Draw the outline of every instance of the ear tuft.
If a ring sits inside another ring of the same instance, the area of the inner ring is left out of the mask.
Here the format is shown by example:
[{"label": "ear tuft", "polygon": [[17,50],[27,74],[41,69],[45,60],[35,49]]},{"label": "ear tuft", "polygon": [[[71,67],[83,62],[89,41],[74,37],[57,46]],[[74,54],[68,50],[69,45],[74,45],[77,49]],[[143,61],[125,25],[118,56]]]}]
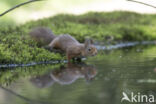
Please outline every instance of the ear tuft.
[{"label": "ear tuft", "polygon": [[94,44],[94,43],[93,39],[90,39],[90,43],[93,44]]},{"label": "ear tuft", "polygon": [[85,43],[85,48],[89,47],[90,44],[91,46],[91,42],[89,38],[86,38],[85,41],[84,45]]}]

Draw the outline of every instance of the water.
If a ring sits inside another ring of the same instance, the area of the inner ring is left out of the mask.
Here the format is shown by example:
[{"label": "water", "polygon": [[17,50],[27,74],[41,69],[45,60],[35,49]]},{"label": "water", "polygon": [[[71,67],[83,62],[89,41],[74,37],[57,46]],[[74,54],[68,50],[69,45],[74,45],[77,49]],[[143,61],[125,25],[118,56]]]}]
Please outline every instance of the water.
[{"label": "water", "polygon": [[[86,60],[81,63],[75,63],[67,65],[66,63],[51,65],[50,64],[46,65],[40,65],[28,67],[21,67],[10,69],[4,69],[0,71],[0,104],[133,104],[126,101],[121,103],[122,93],[125,92],[129,97],[131,93],[138,94],[138,93],[148,95],[152,94],[156,97],[156,63],[156,49],[155,45],[146,46],[141,45],[137,46],[111,50],[100,51],[98,55],[95,57],[90,58]],[[143,104],[150,104],[145,102]]]}]

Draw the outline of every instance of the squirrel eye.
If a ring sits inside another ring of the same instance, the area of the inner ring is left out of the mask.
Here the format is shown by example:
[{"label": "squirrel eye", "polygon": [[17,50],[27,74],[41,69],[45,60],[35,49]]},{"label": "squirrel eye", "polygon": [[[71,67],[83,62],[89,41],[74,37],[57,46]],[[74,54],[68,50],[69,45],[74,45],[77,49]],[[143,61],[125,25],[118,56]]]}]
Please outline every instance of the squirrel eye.
[{"label": "squirrel eye", "polygon": [[89,48],[88,51],[91,51],[91,48]]}]

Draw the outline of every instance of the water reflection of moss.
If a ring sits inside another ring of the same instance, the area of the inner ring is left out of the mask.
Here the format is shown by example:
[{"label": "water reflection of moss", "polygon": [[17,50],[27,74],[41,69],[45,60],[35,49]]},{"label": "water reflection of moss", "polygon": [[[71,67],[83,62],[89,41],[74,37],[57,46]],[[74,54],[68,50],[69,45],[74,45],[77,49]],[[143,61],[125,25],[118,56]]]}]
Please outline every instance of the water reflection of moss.
[{"label": "water reflection of moss", "polygon": [[0,33],[1,38],[0,41],[0,56],[2,56],[0,59],[0,63],[25,63],[33,61],[59,60],[64,59],[60,54],[53,53],[46,50],[42,48],[37,47],[36,43],[31,40],[28,36],[28,33],[32,27],[41,26],[46,26],[52,29],[55,34],[60,34],[67,33],[73,36],[80,41],[84,41],[84,38],[88,36],[100,41],[107,41],[106,35],[107,37],[112,36],[115,42],[116,41],[133,41],[152,40],[156,39],[156,32],[154,27],[156,26],[155,21],[155,15],[143,15],[135,13],[127,12],[112,12],[110,13],[89,13],[82,15],[77,16],[71,15],[58,15],[54,17],[44,19],[36,21],[32,21],[22,25],[14,27],[15,26],[2,26],[1,24]]},{"label": "water reflection of moss", "polygon": [[37,75],[41,75],[53,69],[57,68],[61,65],[63,64],[58,64],[56,65],[40,65],[29,67],[21,67],[13,69],[5,69],[0,72],[0,84],[4,86],[6,86],[17,80],[21,78],[33,76]]}]

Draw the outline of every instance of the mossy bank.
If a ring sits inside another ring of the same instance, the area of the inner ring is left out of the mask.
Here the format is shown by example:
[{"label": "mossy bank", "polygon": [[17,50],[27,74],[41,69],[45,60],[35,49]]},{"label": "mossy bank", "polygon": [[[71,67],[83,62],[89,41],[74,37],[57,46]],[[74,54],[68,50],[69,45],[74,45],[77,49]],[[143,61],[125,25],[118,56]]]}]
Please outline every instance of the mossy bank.
[{"label": "mossy bank", "polygon": [[64,14],[59,15],[49,18],[42,19],[37,21],[31,21],[25,24],[18,26],[3,26],[3,24],[0,24],[0,58],[0,62],[1,64],[12,63],[24,63],[45,61],[54,60],[65,60],[64,55],[63,55],[56,53],[51,52],[43,48],[37,46],[37,43],[31,40],[28,35],[29,31],[34,27],[40,26],[49,27],[56,34],[69,34],[73,36],[81,42],[83,42],[85,37],[90,37],[97,41],[103,41],[101,42],[107,41],[108,37],[113,37],[111,41],[136,41],[151,40],[155,40],[156,38],[156,15],[152,15],[140,14],[129,12],[123,12],[117,11],[119,12],[97,13],[93,12],[81,15],[62,15]]}]

